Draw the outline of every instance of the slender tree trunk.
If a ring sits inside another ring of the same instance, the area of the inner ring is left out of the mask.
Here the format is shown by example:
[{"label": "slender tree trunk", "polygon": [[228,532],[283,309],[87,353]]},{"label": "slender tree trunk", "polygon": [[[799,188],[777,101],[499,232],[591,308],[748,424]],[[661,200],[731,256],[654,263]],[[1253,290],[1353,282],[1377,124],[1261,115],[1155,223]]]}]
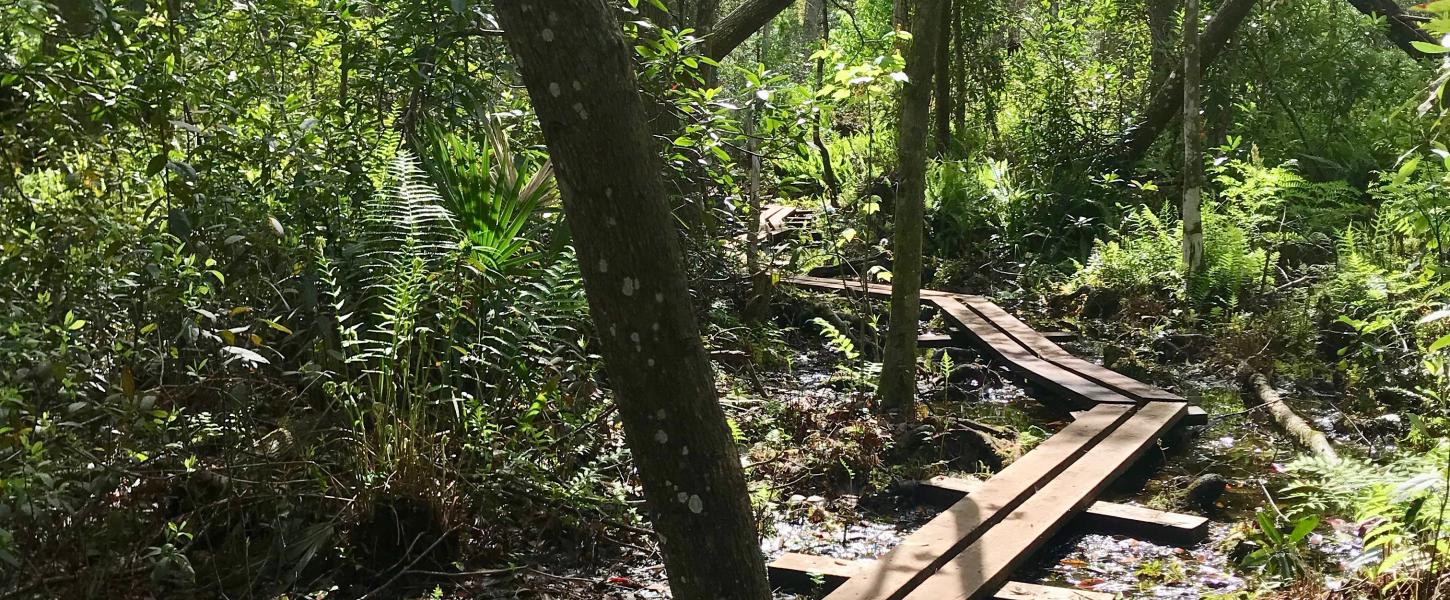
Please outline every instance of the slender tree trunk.
[{"label": "slender tree trunk", "polygon": [[938,0],[940,16],[939,21],[940,36],[936,45],[935,64],[934,72],[940,74],[934,78],[935,101],[935,152],[937,156],[945,156],[950,149],[952,139],[951,128],[952,104],[950,70],[952,22],[952,0]]},{"label": "slender tree trunk", "polygon": [[[755,136],[756,108],[751,108],[746,126],[749,138],[750,158],[750,178],[749,185],[751,218],[747,225],[750,229],[747,239],[747,269],[751,283],[751,289],[744,315],[747,322],[758,323],[768,317],[772,282],[769,270],[762,267],[760,244],[761,212],[760,183],[761,161],[759,154],[759,141]],[[763,28],[761,41],[757,48],[757,61],[762,63],[770,53],[770,24]]]},{"label": "slender tree trunk", "polygon": [[906,73],[908,80],[904,87],[899,123],[897,147],[899,179],[895,203],[893,242],[892,294],[881,376],[878,392],[883,409],[908,421],[915,418],[915,379],[922,265],[923,225],[927,130],[930,119],[933,69],[940,29],[931,20],[939,17],[939,0],[923,0],[917,4],[912,30],[914,34],[907,56]]},{"label": "slender tree trunk", "polygon": [[[822,174],[829,204],[835,207],[839,194],[839,181],[835,173],[830,152],[823,139],[821,121],[822,115],[817,115],[813,121],[812,140],[821,156],[823,169]],[[828,46],[830,29],[829,16],[829,4],[821,2],[819,15],[820,47],[824,48]],[[825,65],[824,57],[816,60],[815,83],[817,90],[823,86]],[[817,18],[807,14],[808,19]]]},{"label": "slender tree trunk", "polygon": [[1201,146],[1201,92],[1200,83],[1202,72],[1200,68],[1199,29],[1199,0],[1186,0],[1183,30],[1184,63],[1182,132],[1184,153],[1182,197],[1182,247],[1184,267],[1189,280],[1201,270],[1204,248],[1202,223],[1200,209],[1204,176]]},{"label": "slender tree trunk", "polygon": [[804,9],[804,18],[802,30],[802,39],[804,39],[807,45],[814,45],[816,41],[821,38],[821,34],[820,30],[821,26],[819,16],[825,8],[826,0],[807,0]]},{"label": "slender tree trunk", "polygon": [[893,5],[892,22],[897,30],[910,30],[910,16],[911,18],[910,3],[906,0],[893,0]]},{"label": "slender tree trunk", "polygon": [[1146,16],[1150,35],[1150,67],[1149,80],[1146,89],[1149,96],[1160,87],[1174,69],[1175,56],[1173,40],[1174,26],[1174,17],[1182,0],[1144,0]]},{"label": "slender tree trunk", "polygon": [[[1143,157],[1182,109],[1183,91],[1183,75],[1180,69],[1171,73],[1154,95],[1135,124],[1123,133],[1116,151],[1104,157],[1114,162],[1119,167],[1130,167]],[[1200,71],[1209,67],[1221,53],[1232,35],[1248,16],[1256,0],[1225,0],[1205,27],[1199,41]]]},{"label": "slender tree trunk", "polygon": [[955,60],[951,61],[954,67],[952,73],[955,101],[953,105],[953,115],[954,127],[959,137],[966,131],[966,107],[968,96],[967,91],[965,33],[963,21],[963,1],[959,0],[952,3],[953,12],[952,17],[952,54]]},{"label": "slender tree trunk", "polygon": [[678,600],[730,599],[765,600],[771,597],[738,454],[716,396],[712,372],[698,330],[666,196],[659,158],[651,141],[629,51],[607,0],[500,0],[494,4],[534,106],[557,173],[566,215],[571,228],[590,306],[625,433],[644,492],[646,508],[658,536],[673,595]]}]

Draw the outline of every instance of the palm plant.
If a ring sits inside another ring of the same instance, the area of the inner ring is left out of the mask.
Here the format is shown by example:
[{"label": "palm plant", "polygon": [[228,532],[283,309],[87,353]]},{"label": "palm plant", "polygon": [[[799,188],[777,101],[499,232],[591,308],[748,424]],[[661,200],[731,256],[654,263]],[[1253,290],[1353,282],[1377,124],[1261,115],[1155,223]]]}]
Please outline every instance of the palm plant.
[{"label": "palm plant", "polygon": [[556,203],[558,197],[551,164],[548,160],[534,167],[528,157],[515,152],[505,130],[492,120],[485,125],[483,144],[437,129],[429,130],[425,164],[446,205],[456,216],[471,249],[470,260],[477,268],[493,276],[506,276],[541,258],[533,248],[542,232],[533,228],[542,224],[535,216]]}]

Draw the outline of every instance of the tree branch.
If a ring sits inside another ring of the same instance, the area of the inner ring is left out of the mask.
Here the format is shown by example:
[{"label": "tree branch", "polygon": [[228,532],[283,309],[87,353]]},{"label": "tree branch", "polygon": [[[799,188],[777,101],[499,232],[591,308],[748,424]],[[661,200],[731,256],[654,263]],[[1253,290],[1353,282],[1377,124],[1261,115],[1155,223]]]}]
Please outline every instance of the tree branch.
[{"label": "tree branch", "polygon": [[1392,0],[1348,0],[1358,11],[1366,15],[1383,18],[1388,22],[1387,35],[1393,43],[1413,58],[1420,60],[1431,59],[1431,56],[1417,49],[1411,43],[1415,41],[1436,44],[1436,40],[1417,25],[1418,18],[1408,14]]},{"label": "tree branch", "polygon": [[746,0],[743,4],[719,21],[712,32],[704,40],[703,55],[714,60],[721,60],[791,4],[794,0]]},{"label": "tree branch", "polygon": [[[1139,161],[1165,129],[1182,107],[1184,82],[1181,67],[1168,75],[1163,84],[1156,92],[1137,123],[1123,134],[1115,162],[1118,166],[1127,167]],[[1207,71],[1226,46],[1228,41],[1251,11],[1256,0],[1227,0],[1204,28],[1200,40],[1201,65],[1200,72]]]}]

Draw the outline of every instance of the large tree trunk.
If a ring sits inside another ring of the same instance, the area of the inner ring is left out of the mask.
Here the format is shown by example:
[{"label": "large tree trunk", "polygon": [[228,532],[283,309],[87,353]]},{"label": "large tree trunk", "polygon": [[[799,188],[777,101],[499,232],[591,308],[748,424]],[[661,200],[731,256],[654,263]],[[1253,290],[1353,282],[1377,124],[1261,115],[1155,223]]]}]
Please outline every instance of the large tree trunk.
[{"label": "large tree trunk", "polygon": [[499,0],[495,5],[534,106],[553,161],[615,399],[644,492],[647,510],[657,534],[674,598],[681,600],[725,599],[765,600],[771,597],[739,458],[717,398],[712,373],[698,330],[666,196],[659,158],[650,139],[629,51],[607,0]]},{"label": "large tree trunk", "polygon": [[1182,133],[1184,153],[1182,195],[1182,252],[1187,282],[1201,270],[1204,248],[1202,223],[1200,209],[1204,175],[1201,148],[1201,76],[1198,32],[1199,22],[1199,0],[1186,0],[1183,31],[1184,65]]},{"label": "large tree trunk", "polygon": [[1147,89],[1151,93],[1159,88],[1174,69],[1175,56],[1173,40],[1174,26],[1174,17],[1182,0],[1144,0],[1151,42],[1150,53],[1150,71]]},{"label": "large tree trunk", "polygon": [[934,72],[938,74],[934,79],[935,98],[934,102],[935,118],[935,151],[938,156],[945,156],[951,147],[951,132],[952,103],[950,70],[952,22],[952,0],[938,0],[940,13],[939,24],[940,32],[936,47]]},{"label": "large tree trunk", "polygon": [[893,241],[892,298],[878,393],[883,409],[908,421],[915,417],[915,384],[922,262],[924,198],[927,130],[930,119],[933,69],[940,30],[931,20],[939,18],[939,0],[924,0],[917,3],[912,26],[913,36],[907,57],[906,74],[908,79],[904,87],[898,130],[897,150],[899,179],[895,203]]},{"label": "large tree trunk", "polygon": [[752,35],[766,25],[777,15],[793,2],[793,0],[746,0],[741,5],[716,23],[711,33],[703,39],[702,55],[718,61],[722,59]]},{"label": "large tree trunk", "polygon": [[1439,43],[1425,31],[1393,0],[1347,0],[1363,14],[1384,18],[1388,26],[1387,36],[1398,47],[1415,59],[1428,59],[1437,56],[1424,53],[1414,47],[1412,43],[1416,41],[1433,44]]},{"label": "large tree trunk", "polygon": [[[1183,97],[1183,83],[1182,70],[1178,69],[1170,74],[1143,112],[1136,124],[1126,131],[1119,142],[1119,147],[1112,157],[1119,167],[1129,168],[1143,157],[1181,109]],[[1199,41],[1200,61],[1200,71],[1209,68],[1222,52],[1229,39],[1250,13],[1256,0],[1226,0],[1204,29]]]}]

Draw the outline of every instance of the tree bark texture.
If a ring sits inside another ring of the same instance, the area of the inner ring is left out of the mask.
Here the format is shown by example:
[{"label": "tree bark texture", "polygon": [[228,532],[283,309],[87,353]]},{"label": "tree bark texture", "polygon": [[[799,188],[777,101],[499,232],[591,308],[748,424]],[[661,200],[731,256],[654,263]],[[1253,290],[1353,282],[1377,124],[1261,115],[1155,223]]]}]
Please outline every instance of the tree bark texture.
[{"label": "tree bark texture", "polygon": [[935,144],[935,152],[937,156],[945,156],[950,149],[952,138],[951,128],[952,104],[950,69],[951,55],[951,34],[954,28],[952,24],[952,0],[938,0],[940,17],[938,25],[940,30],[936,47],[934,72],[940,74],[934,78]]},{"label": "tree bark texture", "polygon": [[793,0],[747,0],[737,8],[718,21],[709,35],[704,38],[702,54],[717,61],[721,60],[753,34],[758,31],[793,2]]},{"label": "tree bark texture", "polygon": [[[1135,124],[1125,132],[1113,157],[1118,166],[1125,168],[1137,163],[1143,157],[1181,109],[1184,83],[1181,68],[1169,74]],[[1199,40],[1200,71],[1209,68],[1222,52],[1231,36],[1247,18],[1256,0],[1226,0],[1204,28]]]},{"label": "tree bark texture", "polygon": [[739,457],[717,399],[712,371],[698,332],[680,252],[667,202],[660,161],[649,136],[630,52],[607,0],[500,0],[495,5],[534,106],[554,164],[588,297],[624,430],[644,492],[645,505],[657,535],[674,598],[681,600],[725,599],[767,600],[770,594]]},{"label": "tree bark texture", "polygon": [[1183,0],[1144,0],[1146,16],[1150,34],[1150,70],[1148,88],[1150,94],[1159,88],[1174,69],[1175,56],[1173,40],[1174,28],[1174,18]]},{"label": "tree bark texture", "polygon": [[[952,35],[950,52],[955,58],[951,75],[955,101],[952,108],[953,114],[953,124],[958,136],[962,135],[966,128],[966,106],[968,98],[966,70],[967,54],[965,48],[965,34],[963,20],[963,0],[958,0],[952,3]],[[944,39],[941,43],[947,43]]]},{"label": "tree bark texture", "polygon": [[1182,132],[1184,154],[1181,216],[1182,220],[1182,256],[1188,281],[1201,270],[1204,248],[1202,223],[1200,209],[1204,176],[1201,146],[1201,79],[1199,37],[1199,0],[1186,0],[1184,15],[1183,35],[1184,63]]},{"label": "tree bark texture", "polygon": [[1434,44],[1439,44],[1436,40],[1419,26],[1394,0],[1348,0],[1362,14],[1385,18],[1388,28],[1386,34],[1392,42],[1410,56],[1420,60],[1430,59],[1436,56],[1424,53],[1414,47],[1411,43],[1417,41]]},{"label": "tree bark texture", "polygon": [[909,420],[915,417],[915,384],[922,264],[924,195],[927,133],[930,116],[933,70],[941,28],[931,21],[939,17],[939,0],[924,0],[917,3],[912,29],[914,33],[907,56],[906,76],[899,121],[897,147],[899,180],[896,197],[892,247],[893,257],[891,302],[878,395],[884,410]]}]

